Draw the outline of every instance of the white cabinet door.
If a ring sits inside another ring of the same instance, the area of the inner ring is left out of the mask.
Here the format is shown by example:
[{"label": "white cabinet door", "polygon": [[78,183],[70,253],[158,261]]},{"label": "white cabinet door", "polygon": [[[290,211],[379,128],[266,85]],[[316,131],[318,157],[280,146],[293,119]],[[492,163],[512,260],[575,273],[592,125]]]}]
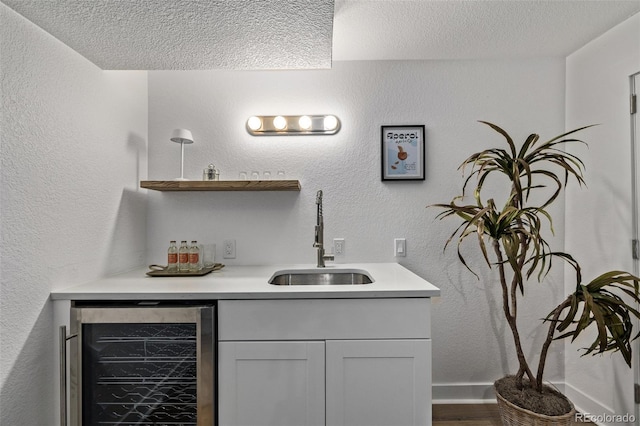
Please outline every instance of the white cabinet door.
[{"label": "white cabinet door", "polygon": [[219,382],[218,386],[219,404],[219,426],[325,426],[325,420],[325,343],[317,341],[313,342],[273,342],[220,342],[218,348]]},{"label": "white cabinet door", "polygon": [[417,426],[431,425],[431,342],[428,338],[420,340],[344,340],[326,342],[326,414],[327,426]]}]

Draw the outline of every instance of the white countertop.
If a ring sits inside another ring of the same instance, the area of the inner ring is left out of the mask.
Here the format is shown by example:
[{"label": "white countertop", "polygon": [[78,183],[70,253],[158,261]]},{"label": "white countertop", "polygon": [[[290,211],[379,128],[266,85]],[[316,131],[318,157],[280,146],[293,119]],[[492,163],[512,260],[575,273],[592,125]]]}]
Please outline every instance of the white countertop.
[{"label": "white countertop", "polygon": [[50,294],[52,300],[138,300],[142,299],[165,300],[273,299],[308,298],[385,298],[408,297],[434,297],[440,295],[440,290],[427,281],[397,263],[364,263],[360,264],[332,264],[323,269],[328,272],[338,269],[354,269],[367,271],[375,282],[359,285],[298,285],[286,286],[272,285],[267,282],[277,270],[320,269],[310,264],[254,266],[226,266],[222,269],[200,277],[150,277],[145,274],[149,270],[144,268],[98,280],[93,282],[54,291]]}]

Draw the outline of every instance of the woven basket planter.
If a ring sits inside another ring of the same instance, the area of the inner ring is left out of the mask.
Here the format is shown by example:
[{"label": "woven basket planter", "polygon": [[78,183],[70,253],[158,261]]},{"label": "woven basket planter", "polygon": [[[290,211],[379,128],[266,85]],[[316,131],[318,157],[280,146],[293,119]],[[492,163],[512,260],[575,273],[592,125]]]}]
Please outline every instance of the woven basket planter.
[{"label": "woven basket planter", "polygon": [[503,426],[570,426],[575,424],[575,407],[571,404],[572,409],[569,413],[559,416],[549,416],[543,415],[524,409],[513,404],[506,400],[496,391],[497,403]]}]

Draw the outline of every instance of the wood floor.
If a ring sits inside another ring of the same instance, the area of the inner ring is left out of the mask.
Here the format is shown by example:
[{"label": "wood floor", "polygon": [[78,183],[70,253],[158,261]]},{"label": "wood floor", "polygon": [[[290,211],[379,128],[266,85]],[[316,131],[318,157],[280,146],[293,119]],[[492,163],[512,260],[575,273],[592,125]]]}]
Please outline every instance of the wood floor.
[{"label": "wood floor", "polygon": [[[502,426],[496,404],[433,404],[433,426]],[[595,425],[593,422],[580,423],[580,424],[589,425]]]}]

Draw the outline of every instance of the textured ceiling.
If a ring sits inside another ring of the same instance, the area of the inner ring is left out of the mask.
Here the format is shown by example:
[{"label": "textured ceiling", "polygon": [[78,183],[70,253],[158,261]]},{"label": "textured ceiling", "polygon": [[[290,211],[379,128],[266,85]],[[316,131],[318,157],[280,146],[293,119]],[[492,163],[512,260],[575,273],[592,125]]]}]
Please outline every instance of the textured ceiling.
[{"label": "textured ceiling", "polygon": [[602,0],[597,1],[579,0],[550,0],[452,1],[336,0],[334,27],[333,60],[344,60],[456,59],[558,56],[565,57],[616,25],[640,11],[640,0],[626,1]]},{"label": "textured ceiling", "polygon": [[140,0],[1,0],[7,5],[81,54],[103,69],[279,69],[330,68],[334,4],[333,0]]},{"label": "textured ceiling", "polygon": [[461,59],[557,56],[566,56],[634,14],[640,12],[640,0],[497,0],[334,0],[299,0],[0,0],[77,51],[103,69],[330,69],[332,60],[396,60]]}]

